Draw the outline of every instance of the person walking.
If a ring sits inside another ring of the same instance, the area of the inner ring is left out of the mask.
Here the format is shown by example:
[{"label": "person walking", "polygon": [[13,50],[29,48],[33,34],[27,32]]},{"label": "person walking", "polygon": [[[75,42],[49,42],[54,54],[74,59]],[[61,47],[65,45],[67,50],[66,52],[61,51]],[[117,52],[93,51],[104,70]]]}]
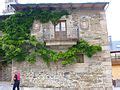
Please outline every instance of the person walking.
[{"label": "person walking", "polygon": [[20,81],[20,72],[18,72],[20,71],[16,72],[13,79],[14,81],[13,90],[15,90],[17,86],[17,89],[17,90],[21,90],[19,89]]}]

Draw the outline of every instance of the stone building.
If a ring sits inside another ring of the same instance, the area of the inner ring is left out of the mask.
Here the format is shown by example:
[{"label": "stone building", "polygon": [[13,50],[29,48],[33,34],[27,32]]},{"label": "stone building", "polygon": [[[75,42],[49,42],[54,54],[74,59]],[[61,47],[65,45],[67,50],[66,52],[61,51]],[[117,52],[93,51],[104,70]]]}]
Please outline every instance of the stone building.
[{"label": "stone building", "polygon": [[112,63],[112,78],[114,82],[114,84],[113,82],[114,86],[118,86],[116,87],[120,86],[120,71],[119,73],[120,69],[120,41],[112,41],[111,39],[110,46],[111,59]]},{"label": "stone building", "polygon": [[14,8],[9,4],[17,4],[18,2],[18,0],[5,0],[5,10],[3,10],[3,14],[6,15],[14,14],[14,10],[15,12]]},{"label": "stone building", "polygon": [[19,63],[14,61],[12,67],[12,71],[13,73],[16,69],[21,71],[21,85],[26,86],[42,87],[59,88],[57,87],[66,88],[81,88],[83,89],[88,88],[100,90],[112,90],[112,82],[111,65],[110,52],[108,48],[108,38],[107,27],[106,22],[105,9],[108,4],[109,3],[103,2],[99,3],[58,3],[54,4],[50,3],[42,4],[12,4],[13,8],[17,11],[23,11],[29,9],[29,7],[35,9],[35,8],[44,10],[65,10],[69,11],[70,15],[66,16],[64,16],[60,19],[58,24],[57,24],[55,28],[54,26],[51,22],[44,24],[42,24],[39,20],[35,20],[33,24],[33,27],[31,31],[31,35],[35,35],[37,39],[41,41],[45,41],[47,46],[59,52],[60,51],[65,51],[71,46],[76,44],[77,40],[81,39],[81,38],[87,41],[91,44],[97,45],[101,45],[102,47],[102,51],[95,54],[92,58],[88,58],[88,57],[82,54],[78,56],[82,59],[82,63],[79,63],[79,61],[75,64],[65,66],[65,67],[60,64],[60,62],[58,62],[58,64],[51,63],[50,67],[48,68],[44,62],[42,62],[41,58],[37,58],[37,62],[34,64],[30,64],[27,62],[23,62]]}]

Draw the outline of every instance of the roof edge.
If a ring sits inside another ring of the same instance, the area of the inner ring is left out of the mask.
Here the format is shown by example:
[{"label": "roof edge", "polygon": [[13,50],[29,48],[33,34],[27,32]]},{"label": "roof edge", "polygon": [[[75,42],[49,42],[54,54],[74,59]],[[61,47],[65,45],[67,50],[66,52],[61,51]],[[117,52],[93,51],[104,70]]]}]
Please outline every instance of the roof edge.
[{"label": "roof edge", "polygon": [[51,8],[52,7],[57,8],[70,9],[72,6],[72,8],[83,9],[99,9],[104,10],[105,8],[109,3],[110,2],[87,2],[85,3],[39,3],[35,4],[37,3],[23,4],[11,4],[11,5],[16,11],[20,11],[24,9],[29,9],[29,7],[33,8],[37,8],[36,7],[40,9],[43,9],[43,7],[46,8]]}]

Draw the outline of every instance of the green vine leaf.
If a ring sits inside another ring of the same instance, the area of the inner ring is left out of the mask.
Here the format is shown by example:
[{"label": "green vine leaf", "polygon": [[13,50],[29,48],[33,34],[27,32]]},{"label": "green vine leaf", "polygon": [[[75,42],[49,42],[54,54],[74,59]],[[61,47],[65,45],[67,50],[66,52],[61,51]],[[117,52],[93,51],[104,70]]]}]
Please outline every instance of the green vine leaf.
[{"label": "green vine leaf", "polygon": [[76,45],[74,45],[65,52],[60,52],[58,53],[46,47],[45,43],[38,42],[35,36],[31,36],[30,29],[32,26],[34,20],[40,20],[41,23],[45,23],[52,22],[54,26],[55,25],[56,25],[61,17],[70,14],[66,11],[61,11],[39,10],[28,10],[30,11],[18,12],[16,14],[12,15],[6,19],[1,21],[0,22],[0,29],[3,33],[3,34],[0,38],[0,56],[2,56],[6,61],[11,62],[12,60],[21,61],[27,61],[31,63],[35,63],[36,61],[36,57],[41,57],[45,63],[49,66],[51,61],[56,63],[60,60],[62,61],[60,62],[64,65],[75,63],[78,58],[77,53],[81,53],[88,56],[89,57],[91,57],[96,53],[103,50],[102,49],[101,46],[97,45],[90,45],[89,43],[82,39],[78,41]]}]

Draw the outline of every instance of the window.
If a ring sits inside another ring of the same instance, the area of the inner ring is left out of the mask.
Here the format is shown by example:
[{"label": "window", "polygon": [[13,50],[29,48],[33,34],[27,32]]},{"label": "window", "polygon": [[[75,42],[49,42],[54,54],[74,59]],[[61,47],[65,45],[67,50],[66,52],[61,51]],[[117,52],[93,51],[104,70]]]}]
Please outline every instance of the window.
[{"label": "window", "polygon": [[84,63],[84,54],[77,54],[77,58],[78,57],[76,61],[78,63]]},{"label": "window", "polygon": [[60,31],[60,23],[58,23],[55,27],[55,31]]},{"label": "window", "polygon": [[55,27],[55,31],[66,31],[66,21],[64,20],[63,20],[59,21],[59,22]]},{"label": "window", "polygon": [[111,53],[111,59],[115,59],[116,58],[115,55],[116,57],[115,53]]},{"label": "window", "polygon": [[120,59],[120,53],[116,53],[116,58],[119,59]]},{"label": "window", "polygon": [[120,59],[120,52],[114,52],[116,53],[111,53],[111,59],[117,60],[115,59]]},{"label": "window", "polygon": [[61,22],[61,31],[66,31],[66,27],[65,22]]}]

